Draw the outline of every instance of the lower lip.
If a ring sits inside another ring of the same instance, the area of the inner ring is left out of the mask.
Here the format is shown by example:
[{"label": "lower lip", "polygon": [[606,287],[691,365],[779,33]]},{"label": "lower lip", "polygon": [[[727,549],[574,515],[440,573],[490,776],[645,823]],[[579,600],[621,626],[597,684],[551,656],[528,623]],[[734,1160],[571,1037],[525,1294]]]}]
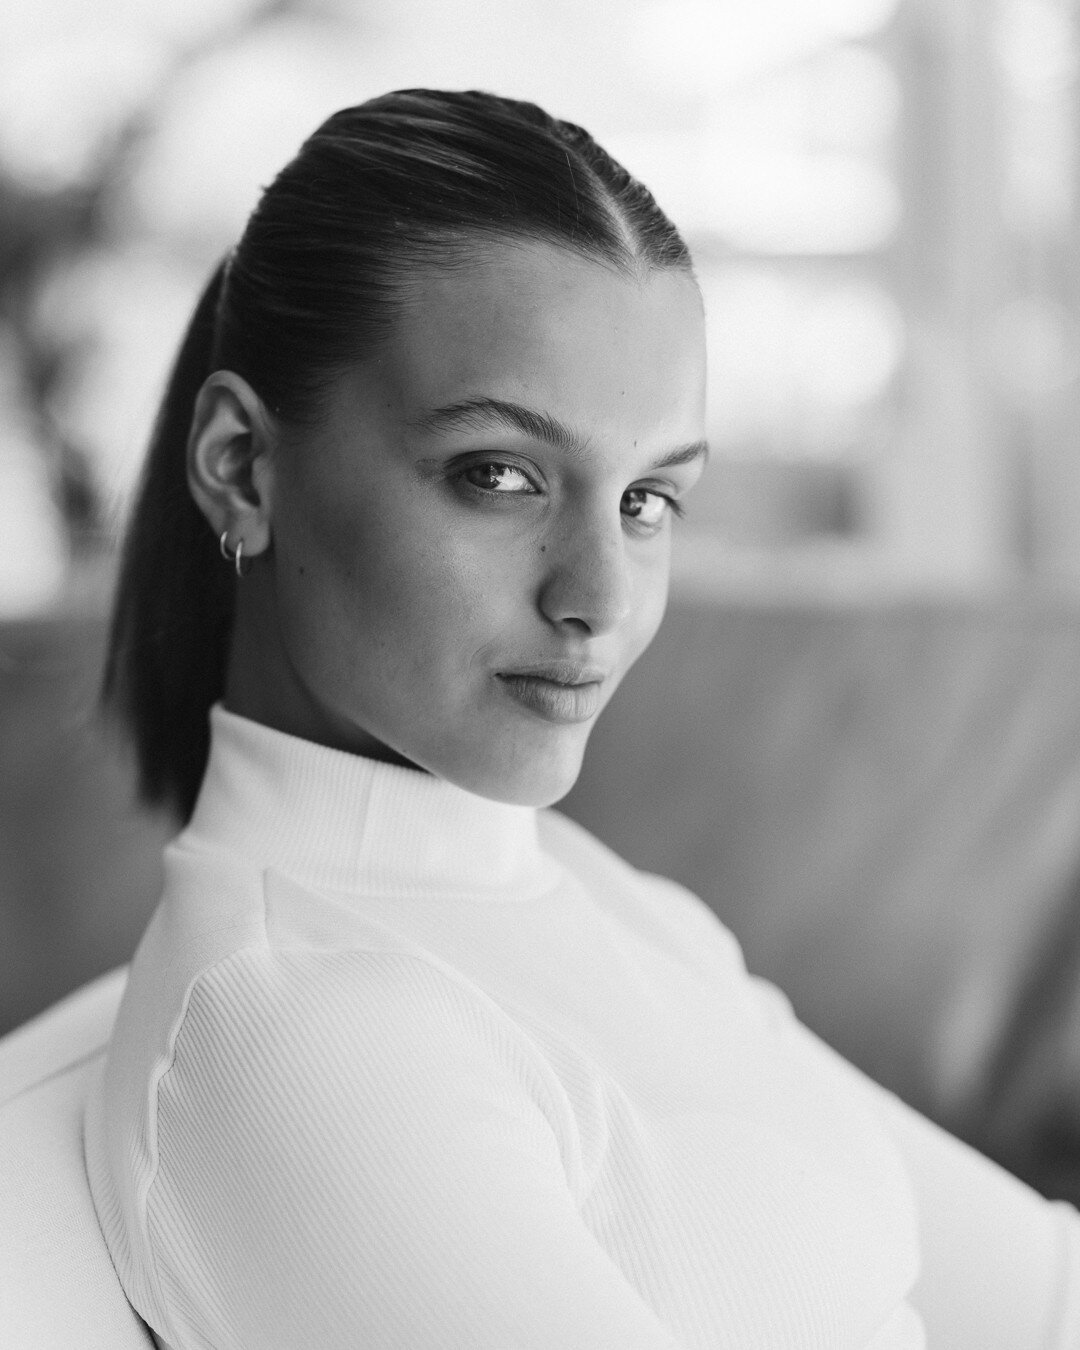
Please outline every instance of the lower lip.
[{"label": "lower lip", "polygon": [[511,696],[528,710],[553,723],[572,724],[588,721],[598,712],[600,702],[601,686],[599,682],[568,685],[537,677],[528,676],[500,675],[499,680]]}]

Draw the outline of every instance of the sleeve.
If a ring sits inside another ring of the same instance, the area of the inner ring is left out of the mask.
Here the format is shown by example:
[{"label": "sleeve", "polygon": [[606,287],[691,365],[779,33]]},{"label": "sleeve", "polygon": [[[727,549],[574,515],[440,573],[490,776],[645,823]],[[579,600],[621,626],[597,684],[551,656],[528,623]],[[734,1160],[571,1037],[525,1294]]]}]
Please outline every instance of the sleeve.
[{"label": "sleeve", "polygon": [[1076,1350],[1080,1345],[1080,1216],[1067,1204],[1049,1201],[862,1074],[789,1015],[787,1036],[794,1053],[812,1064],[816,1072],[836,1080],[837,1090],[858,1092],[868,1102],[902,1155],[918,1209],[922,1258],[921,1273],[911,1299],[924,1320],[928,1345],[958,1350]]},{"label": "sleeve", "polygon": [[527,1040],[481,994],[420,958],[379,952],[237,956],[200,979],[189,1000],[172,1062],[158,1090],[158,1166],[146,1209],[158,1298],[170,1324],[160,1330],[173,1346],[274,1350],[356,1350],[679,1350],[676,1341],[581,1222],[569,1180],[574,1164],[572,1130],[558,1113],[568,1111]]}]

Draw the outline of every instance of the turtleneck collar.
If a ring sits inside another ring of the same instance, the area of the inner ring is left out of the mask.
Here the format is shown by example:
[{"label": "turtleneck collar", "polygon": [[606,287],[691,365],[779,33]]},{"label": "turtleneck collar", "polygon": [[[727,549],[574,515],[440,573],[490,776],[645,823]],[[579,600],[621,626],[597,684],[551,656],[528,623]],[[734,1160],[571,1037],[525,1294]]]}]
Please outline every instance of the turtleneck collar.
[{"label": "turtleneck collar", "polygon": [[379,762],[292,736],[232,713],[217,705],[211,711],[211,747],[207,770],[184,841],[240,853],[263,867],[277,869],[308,885],[339,891],[475,894],[478,898],[522,898],[540,893],[553,883],[555,865],[539,848],[536,809],[481,798],[421,770]]}]

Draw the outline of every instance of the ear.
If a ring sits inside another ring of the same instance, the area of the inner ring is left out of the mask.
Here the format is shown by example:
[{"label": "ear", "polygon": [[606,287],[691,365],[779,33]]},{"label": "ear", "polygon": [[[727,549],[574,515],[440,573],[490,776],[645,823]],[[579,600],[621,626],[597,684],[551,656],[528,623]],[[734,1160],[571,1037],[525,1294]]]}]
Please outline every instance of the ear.
[{"label": "ear", "polygon": [[245,558],[254,557],[268,549],[271,538],[271,522],[273,422],[263,403],[243,378],[230,371],[218,371],[207,378],[197,396],[187,451],[187,474],[190,491],[217,536],[227,532],[229,548],[233,550],[241,539]]}]

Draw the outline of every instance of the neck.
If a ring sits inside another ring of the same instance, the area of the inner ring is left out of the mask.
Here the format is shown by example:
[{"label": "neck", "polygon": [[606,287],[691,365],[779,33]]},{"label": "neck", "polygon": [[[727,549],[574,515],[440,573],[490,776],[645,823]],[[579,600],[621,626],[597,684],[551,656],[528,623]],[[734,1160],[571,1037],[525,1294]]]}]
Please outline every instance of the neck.
[{"label": "neck", "polygon": [[335,890],[407,894],[455,893],[491,899],[519,898],[550,886],[549,869],[539,850],[536,809],[490,801],[424,772],[378,762],[285,734],[216,707],[211,711],[211,755],[199,800],[185,838],[193,845],[242,854],[263,870],[273,868],[309,885]]}]

